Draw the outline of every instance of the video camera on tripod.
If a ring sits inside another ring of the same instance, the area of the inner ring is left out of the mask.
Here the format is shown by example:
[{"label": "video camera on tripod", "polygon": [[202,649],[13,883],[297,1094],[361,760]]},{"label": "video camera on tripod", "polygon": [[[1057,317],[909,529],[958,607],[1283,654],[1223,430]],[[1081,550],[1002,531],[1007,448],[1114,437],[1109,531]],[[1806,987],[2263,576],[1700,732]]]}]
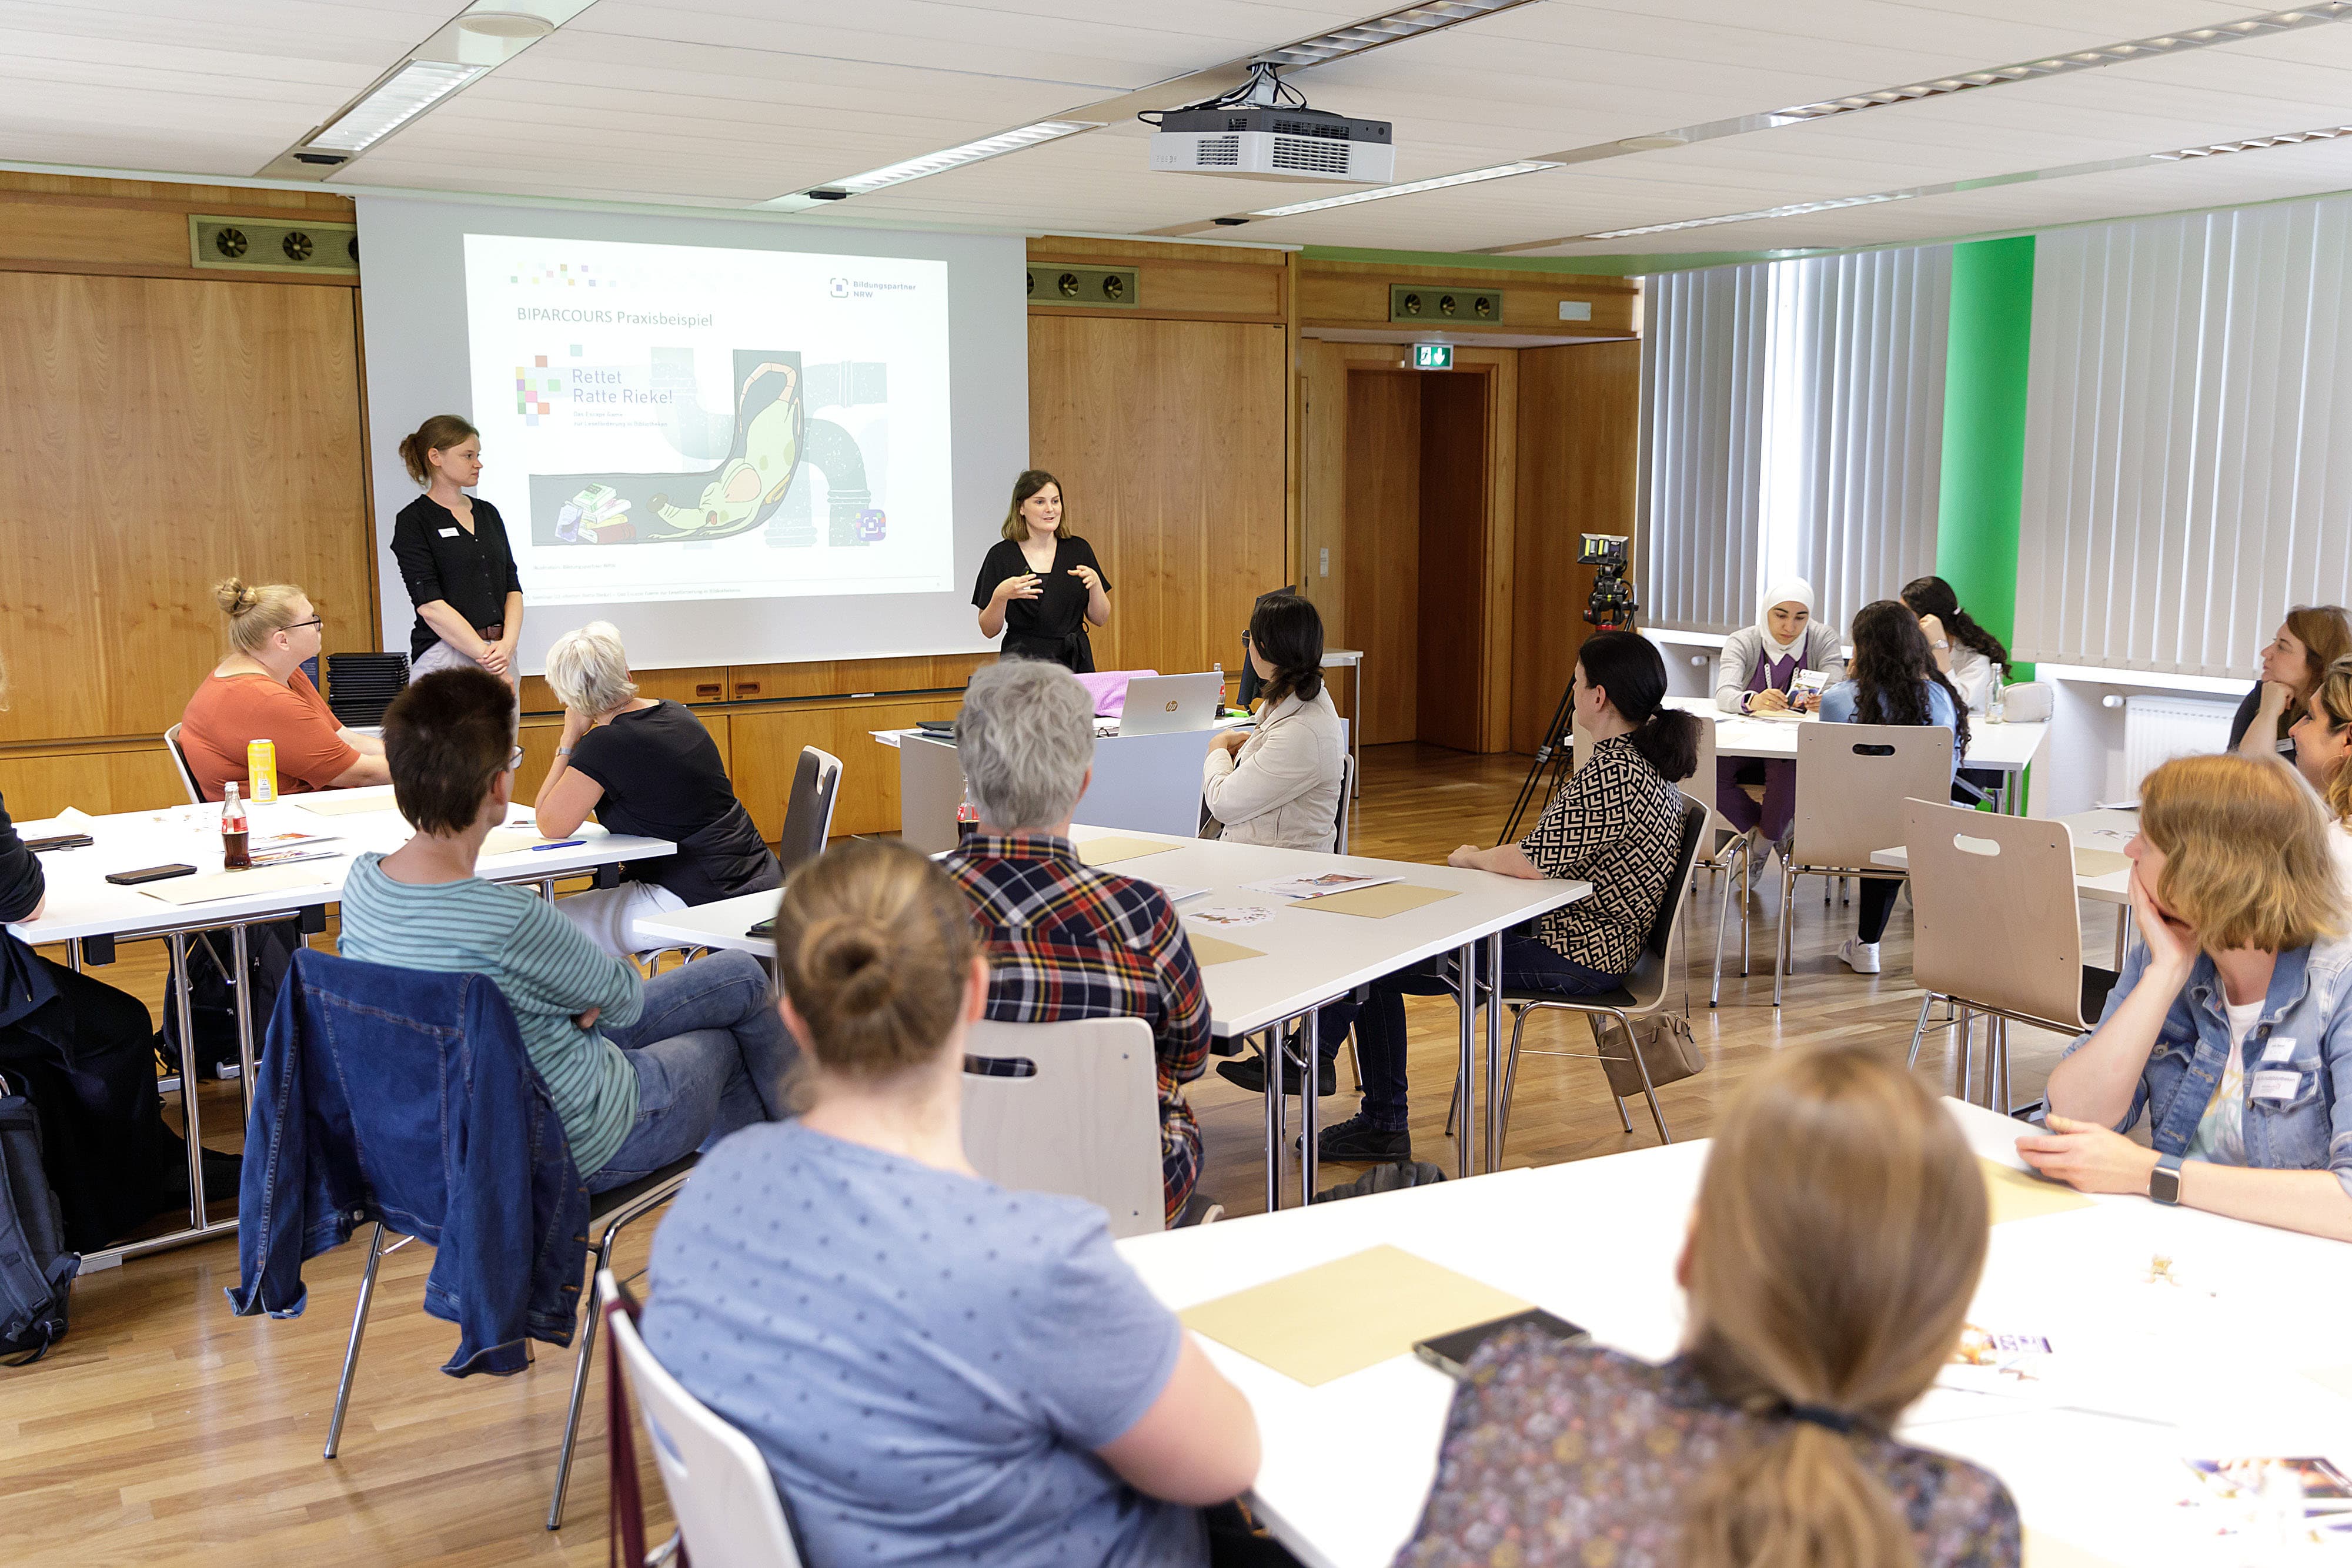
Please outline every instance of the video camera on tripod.
[{"label": "video camera on tripod", "polygon": [[1584,620],[1600,630],[1630,630],[1639,606],[1638,591],[1626,579],[1628,537],[1584,533],[1578,564],[1598,567],[1598,577],[1584,611]]}]

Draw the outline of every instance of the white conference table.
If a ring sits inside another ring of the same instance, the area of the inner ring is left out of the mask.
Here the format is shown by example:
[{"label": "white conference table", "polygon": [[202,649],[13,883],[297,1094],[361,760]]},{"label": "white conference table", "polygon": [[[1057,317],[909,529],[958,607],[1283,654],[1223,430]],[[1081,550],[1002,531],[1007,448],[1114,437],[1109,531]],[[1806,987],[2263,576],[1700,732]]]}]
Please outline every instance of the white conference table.
[{"label": "white conference table", "polygon": [[[85,832],[96,841],[89,847],[39,853],[47,891],[41,918],[8,925],[7,932],[31,946],[64,943],[71,968],[106,962],[117,940],[161,939],[170,946],[173,972],[186,975],[188,936],[205,931],[230,931],[233,971],[245,976],[249,928],[339,902],[346,874],[359,853],[394,851],[412,836],[387,785],[291,797],[247,808],[251,838],[294,832],[331,835],[330,856],[249,873],[256,889],[193,904],[173,904],[141,888],[107,883],[107,873],[172,863],[194,865],[195,875],[144,884],[163,893],[223,873],[217,802],[93,817],[73,810],[60,817],[15,824],[23,840]],[[565,847],[485,854],[478,873],[492,882],[538,883],[551,898],[555,881],[628,861],[657,858],[676,852],[669,841],[616,835],[586,822]],[[190,1228],[89,1255],[83,1271],[112,1266],[125,1258],[232,1232],[236,1220],[208,1221],[202,1195],[200,1121],[189,998],[184,985],[179,988],[180,1079],[191,1181]],[[247,986],[239,983],[236,994],[244,1093],[252,1092],[256,1020],[250,1015]],[[373,810],[327,814],[304,809],[304,800],[344,805],[377,801]],[[530,829],[529,809],[509,808],[508,827]]]},{"label": "white conference table", "polygon": [[[1174,845],[1170,851],[1108,863],[1113,872],[1165,885],[1208,890],[1178,904],[1180,913],[1248,905],[1268,909],[1269,919],[1245,927],[1207,926],[1187,919],[1187,930],[1256,950],[1263,956],[1206,965],[1202,971],[1216,1039],[1237,1042],[1257,1034],[1267,1070],[1265,1101],[1267,1208],[1279,1207],[1286,1106],[1280,1085],[1281,1038],[1294,1020],[1303,1023],[1304,1072],[1313,1072],[1317,1008],[1390,972],[1450,951],[1463,960],[1455,991],[1459,1018],[1457,1174],[1467,1176],[1473,1168],[1474,997],[1469,985],[1471,949],[1483,939],[1494,959],[1504,930],[1590,894],[1589,883],[1515,879],[1484,872],[1077,825],[1071,835],[1081,844],[1100,838],[1143,839]],[[1243,883],[1336,871],[1399,878],[1412,884],[1449,890],[1455,895],[1378,920],[1300,907]],[[749,927],[773,915],[782,894],[770,891],[640,919],[640,929],[668,943],[769,954],[771,939],[748,936]],[[1501,1064],[1500,1008],[1489,1006],[1486,1022],[1486,1162],[1493,1165]],[[1302,1097],[1301,1201],[1312,1200],[1317,1176],[1318,1097]]]},{"label": "white conference table", "polygon": [[[1712,697],[1671,696],[1665,704],[1715,723],[1717,757],[1795,760],[1798,731],[1804,724],[1822,722],[1814,715],[1773,718],[1728,714],[1718,708]],[[2050,726],[2047,722],[1991,724],[1979,716],[1971,716],[1969,744],[1960,764],[1965,767],[1997,771],[2004,776],[1997,808],[2004,811],[2023,809],[2022,794],[2015,786],[2022,772],[2037,761],[2046,743]]]},{"label": "white conference table", "polygon": [[[1937,1387],[1910,1410],[1899,1436],[1988,1467],[2011,1488],[2029,1531],[2074,1562],[2238,1568],[2245,1538],[2199,1539],[2177,1505],[2191,1477],[2183,1458],[2321,1455],[2352,1462],[2352,1354],[2328,1305],[2352,1291],[2352,1247],[2128,1197],[2101,1197],[2081,1208],[1998,1224],[1969,1321],[1991,1331],[2047,1334],[2068,1380],[2018,1398]],[[1117,1244],[1158,1297],[1177,1311],[1387,1243],[1523,1298],[1590,1330],[1601,1343],[1655,1362],[1675,1353],[1685,1316],[1674,1269],[1709,1145],[1689,1142],[1126,1239]],[[1309,1568],[1368,1568],[1388,1564],[1416,1526],[1427,1496],[1454,1385],[1408,1353],[1313,1388],[1203,1337],[1207,1354],[1251,1399],[1265,1451],[1253,1499],[1271,1529]],[[2011,1167],[2021,1123],[1948,1099],[1977,1153]],[[2155,1258],[2168,1258],[2174,1283],[2148,1279]]]}]

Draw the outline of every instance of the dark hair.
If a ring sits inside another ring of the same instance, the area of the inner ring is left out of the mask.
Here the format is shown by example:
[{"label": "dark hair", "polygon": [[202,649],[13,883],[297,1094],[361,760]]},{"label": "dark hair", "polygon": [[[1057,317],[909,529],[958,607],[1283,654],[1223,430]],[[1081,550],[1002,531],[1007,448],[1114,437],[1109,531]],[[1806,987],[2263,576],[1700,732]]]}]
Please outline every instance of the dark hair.
[{"label": "dark hair", "polygon": [[439,671],[419,678],[394,699],[383,716],[383,738],[396,803],[404,818],[420,832],[456,834],[471,828],[497,775],[505,768],[517,732],[515,691],[501,679],[478,667]]},{"label": "dark hair", "polygon": [[427,418],[417,431],[403,438],[397,449],[412,479],[421,486],[429,486],[432,476],[428,453],[453,449],[469,438],[478,438],[478,431],[460,415],[440,414]]},{"label": "dark hair", "polygon": [[1960,608],[1954,589],[1941,577],[1931,575],[1913,580],[1901,590],[1901,599],[1917,616],[1936,615],[1952,639],[1985,656],[1991,663],[2005,669],[2013,661],[2002,642]]},{"label": "dark hair", "polygon": [[1018,542],[1028,538],[1028,524],[1021,510],[1023,504],[1049,485],[1056,488],[1065,505],[1061,523],[1056,531],[1058,538],[1075,538],[1068,527],[1069,513],[1066,490],[1054,475],[1043,470],[1031,469],[1021,473],[1013,482],[1010,505],[1001,533],[1003,538]]},{"label": "dark hair", "polygon": [[1258,600],[1247,631],[1251,645],[1276,669],[1264,692],[1265,706],[1268,709],[1290,695],[1310,702],[1322,691],[1321,662],[1324,651],[1324,634],[1319,614],[1311,601],[1295,594],[1271,594]]},{"label": "dark hair", "polygon": [[1671,784],[1689,778],[1696,768],[1700,718],[1664,705],[1668,682],[1662,656],[1648,638],[1627,631],[1601,631],[1587,638],[1576,657],[1589,688],[1603,689],[1610,706],[1634,728],[1629,739],[1660,776]]},{"label": "dark hair", "polygon": [[853,838],[797,868],[786,884],[774,926],[780,986],[808,1030],[803,1048],[825,1071],[861,1080],[882,1079],[934,1059],[952,1031],[962,1006],[971,957],[979,951],[968,897],[934,861],[898,841]]},{"label": "dark hair", "polygon": [[1955,718],[1955,753],[1965,753],[1969,735],[1967,704],[1948,680],[1937,667],[1917,615],[1904,601],[1878,601],[1866,605],[1855,617],[1851,629],[1854,650],[1849,675],[1856,686],[1855,721],[1866,724],[1927,726],[1934,722],[1927,688],[1930,682],[1941,686],[1951,699]]}]

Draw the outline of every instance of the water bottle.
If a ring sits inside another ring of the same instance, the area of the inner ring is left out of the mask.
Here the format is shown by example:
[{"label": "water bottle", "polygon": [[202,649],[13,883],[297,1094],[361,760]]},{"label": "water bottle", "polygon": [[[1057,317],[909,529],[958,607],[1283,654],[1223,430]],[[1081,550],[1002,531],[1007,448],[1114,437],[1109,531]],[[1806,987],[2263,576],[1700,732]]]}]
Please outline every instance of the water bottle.
[{"label": "water bottle", "polygon": [[2005,723],[2004,709],[2004,689],[2006,671],[1999,666],[1995,666],[1994,678],[1990,689],[1986,716],[1988,724],[1999,725]]}]

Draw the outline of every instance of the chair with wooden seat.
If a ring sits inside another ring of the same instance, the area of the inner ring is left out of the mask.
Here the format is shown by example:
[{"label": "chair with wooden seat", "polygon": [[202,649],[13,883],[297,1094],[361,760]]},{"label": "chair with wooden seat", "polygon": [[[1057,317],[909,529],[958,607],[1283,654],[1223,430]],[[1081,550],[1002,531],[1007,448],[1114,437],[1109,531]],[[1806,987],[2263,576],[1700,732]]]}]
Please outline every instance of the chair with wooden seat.
[{"label": "chair with wooden seat", "polygon": [[965,1153],[979,1174],[1006,1188],[1059,1193],[1084,1198],[1105,1207],[1114,1237],[1154,1233],[1164,1228],[1157,1061],[1150,1026],[1139,1017],[1041,1023],[976,1022],[968,1032],[961,1101]]},{"label": "chair with wooden seat", "polygon": [[2075,1036],[2094,1027],[2116,975],[2083,961],[2074,848],[2063,822],[1990,813],[1920,800],[1906,801],[1904,835],[1914,909],[1914,977],[1926,992],[1909,1052],[1915,1066],[1935,1002],[1948,998],[1958,1009],[1960,1093],[1969,1098],[1973,1075],[1971,1013],[1987,1015],[1987,1103],[1995,1111],[2010,1110],[2007,1025],[2011,1021]]},{"label": "chair with wooden seat", "polygon": [[1776,952],[1774,1006],[1780,1007],[1791,955],[1794,891],[1800,875],[1900,881],[1906,873],[1873,862],[1874,852],[1903,841],[1906,800],[1947,800],[1950,790],[1954,732],[1942,727],[1844,724],[1818,720],[1803,723],[1798,730],[1797,780],[1790,862],[1784,869]]},{"label": "chair with wooden seat", "polygon": [[[1663,1144],[1672,1143],[1633,1027],[1633,1020],[1664,1012],[1674,975],[1673,953],[1685,918],[1686,897],[1711,812],[1706,803],[1685,797],[1682,807],[1677,853],[1671,879],[1634,969],[1616,990],[1570,998],[1549,991],[1503,988],[1499,1000],[1514,1014],[1511,1041],[1504,1076],[1495,1159],[1499,1164],[1506,1140],[1523,1032],[1530,1012],[1552,1010],[1584,1014],[1594,1036],[1595,1052],[1530,1051],[1527,1054],[1633,1061],[1637,1069],[1644,1096]],[[1606,1023],[1613,1022],[1624,1046],[1622,1054],[1610,1051]],[[1633,1130],[1622,1096],[1615,1092],[1612,1091],[1625,1132]]]}]

